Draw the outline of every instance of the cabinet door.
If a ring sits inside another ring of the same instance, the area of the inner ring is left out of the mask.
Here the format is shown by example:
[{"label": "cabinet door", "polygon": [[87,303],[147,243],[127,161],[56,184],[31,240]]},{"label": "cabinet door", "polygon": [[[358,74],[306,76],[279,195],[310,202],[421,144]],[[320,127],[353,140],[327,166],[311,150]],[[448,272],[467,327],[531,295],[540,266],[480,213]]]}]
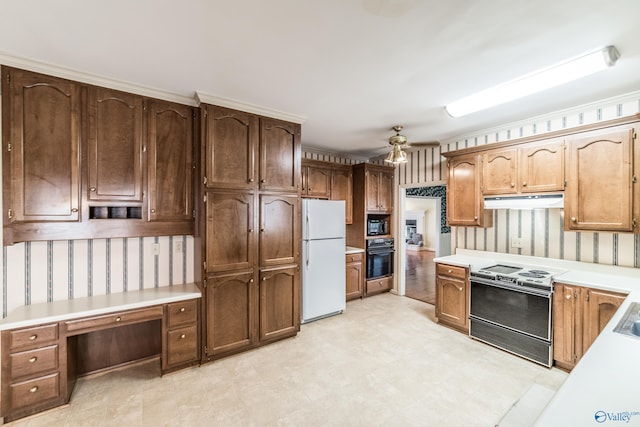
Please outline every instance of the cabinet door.
[{"label": "cabinet door", "polygon": [[568,146],[567,160],[569,179],[565,194],[565,230],[633,231],[632,210],[632,154],[634,134],[634,128],[624,127],[613,130],[592,132],[582,137],[570,140]]},{"label": "cabinet door", "polygon": [[380,172],[379,177],[379,191],[378,195],[379,199],[379,210],[385,212],[391,212],[393,209],[393,175],[385,172]]},{"label": "cabinet door", "polygon": [[367,211],[380,211],[380,178],[381,172],[375,171],[365,171],[365,182],[366,188],[365,192],[366,208]]},{"label": "cabinet door", "polygon": [[468,327],[465,282],[444,277],[438,277],[436,280],[436,303],[438,320],[460,329],[464,329]]},{"label": "cabinet door", "polygon": [[4,168],[5,221],[79,221],[80,175],[80,143],[81,139],[80,108],[80,88],[72,82],[19,70],[3,68],[6,74],[3,79],[4,96],[2,100],[4,135],[8,134]]},{"label": "cabinet door", "polygon": [[299,271],[297,267],[260,271],[260,310],[259,328],[261,341],[281,338],[294,335],[300,330],[300,296],[299,292],[300,286]]},{"label": "cabinet door", "polygon": [[345,200],[345,220],[346,224],[352,224],[353,220],[352,207],[353,194],[352,173],[350,168],[346,168],[342,169],[332,169],[331,196],[331,200]]},{"label": "cabinet door", "polygon": [[511,194],[516,192],[516,178],[517,153],[516,149],[509,149],[507,150],[495,151],[483,154],[482,173],[483,171],[482,191],[483,195],[502,194]]},{"label": "cabinet door", "polygon": [[585,298],[584,311],[583,346],[583,353],[587,350],[599,335],[618,309],[626,297],[626,295],[619,293],[593,289],[587,289]]},{"label": "cabinet door", "polygon": [[212,272],[236,269],[248,269],[254,267],[255,240],[254,195],[249,193],[225,193],[211,192],[206,195],[206,272]]},{"label": "cabinet door", "polygon": [[255,156],[259,132],[259,120],[257,116],[247,113],[215,106],[205,105],[205,115],[204,136],[206,149],[205,160],[205,187],[210,188],[230,188],[245,189],[256,188],[256,161]]},{"label": "cabinet door", "polygon": [[561,140],[549,143],[524,147],[520,149],[519,168],[519,179],[517,183],[519,191],[525,193],[532,193],[558,191],[564,190],[564,146]]},{"label": "cabinet door", "polygon": [[[361,260],[356,262],[348,262],[346,265],[346,299],[349,300],[359,298],[361,298],[363,294],[363,287],[364,281],[362,269],[362,264]],[[347,258],[349,257],[347,254]]]},{"label": "cabinet door", "polygon": [[305,166],[305,172],[303,175],[303,194],[310,197],[319,198],[324,198],[328,199],[331,195],[331,169],[322,167],[310,166]]},{"label": "cabinet door", "polygon": [[574,286],[563,284],[555,284],[553,298],[553,357],[556,362],[556,364],[566,369],[571,369],[582,355],[582,324],[581,297],[582,287]]},{"label": "cabinet door", "polygon": [[207,278],[206,293],[206,344],[208,356],[251,348],[256,342],[257,321],[256,316],[257,310],[257,287],[255,281],[255,274],[251,272],[238,273]]},{"label": "cabinet door", "polygon": [[470,226],[491,226],[490,216],[484,212],[483,200],[481,196],[480,185],[481,177],[479,163],[479,156],[474,155],[455,158],[452,158],[449,163],[449,170],[447,186],[447,220],[449,225]]},{"label": "cabinet door", "polygon": [[299,219],[299,197],[295,195],[260,195],[260,266],[265,266],[297,263],[299,258],[300,230]]},{"label": "cabinet door", "polygon": [[142,201],[142,145],[143,131],[142,120],[143,102],[140,96],[92,86],[89,90],[89,116],[88,161],[89,200]]},{"label": "cabinet door", "polygon": [[149,220],[178,221],[190,221],[192,217],[192,175],[193,167],[192,163],[193,137],[193,111],[191,107],[154,100],[149,102],[148,130],[148,168]]},{"label": "cabinet door", "polygon": [[300,125],[268,118],[260,118],[260,190],[267,190],[297,192],[300,188],[300,181],[301,177],[300,170]]}]

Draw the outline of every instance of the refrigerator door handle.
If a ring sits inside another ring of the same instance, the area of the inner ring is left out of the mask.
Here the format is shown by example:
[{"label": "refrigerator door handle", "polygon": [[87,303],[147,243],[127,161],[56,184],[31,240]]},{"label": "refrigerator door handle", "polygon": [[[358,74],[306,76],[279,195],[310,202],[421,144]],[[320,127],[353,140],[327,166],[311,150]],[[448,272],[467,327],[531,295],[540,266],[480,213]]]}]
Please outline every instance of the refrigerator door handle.
[{"label": "refrigerator door handle", "polygon": [[306,260],[306,265],[307,269],[309,268],[310,260],[310,242],[308,239],[305,241],[306,243],[307,248],[306,253],[307,253]]},{"label": "refrigerator door handle", "polygon": [[309,238],[310,230],[309,224],[310,225],[309,215],[308,211],[305,216],[306,226],[306,236],[304,237],[308,242]]}]

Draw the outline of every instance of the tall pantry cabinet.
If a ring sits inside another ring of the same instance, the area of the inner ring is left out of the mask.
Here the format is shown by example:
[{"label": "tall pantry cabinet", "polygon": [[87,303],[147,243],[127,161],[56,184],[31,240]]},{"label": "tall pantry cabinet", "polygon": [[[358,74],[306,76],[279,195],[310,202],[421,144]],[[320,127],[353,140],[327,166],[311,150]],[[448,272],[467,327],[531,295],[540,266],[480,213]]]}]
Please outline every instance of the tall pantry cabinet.
[{"label": "tall pantry cabinet", "polygon": [[299,267],[300,189],[300,125],[208,104],[201,104],[202,136],[200,167],[201,174],[199,200],[201,206],[197,237],[196,271],[200,273],[200,280],[203,286],[203,362],[245,350],[279,339],[295,335],[300,330],[300,274]]}]

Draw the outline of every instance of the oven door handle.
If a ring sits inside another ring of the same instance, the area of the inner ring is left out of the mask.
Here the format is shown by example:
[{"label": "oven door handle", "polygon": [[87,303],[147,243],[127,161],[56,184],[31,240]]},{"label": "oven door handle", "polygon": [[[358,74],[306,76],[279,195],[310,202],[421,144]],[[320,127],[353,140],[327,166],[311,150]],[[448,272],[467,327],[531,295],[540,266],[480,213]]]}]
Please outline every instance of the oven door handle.
[{"label": "oven door handle", "polygon": [[498,283],[494,281],[476,277],[471,277],[470,282],[472,287],[474,283],[476,283],[512,291],[548,298],[550,298],[553,292],[551,289],[551,291],[537,290],[521,286],[506,284],[508,283]]},{"label": "oven door handle", "polygon": [[367,250],[367,255],[374,255],[383,254],[394,253],[395,251],[395,249],[379,249],[375,250]]}]

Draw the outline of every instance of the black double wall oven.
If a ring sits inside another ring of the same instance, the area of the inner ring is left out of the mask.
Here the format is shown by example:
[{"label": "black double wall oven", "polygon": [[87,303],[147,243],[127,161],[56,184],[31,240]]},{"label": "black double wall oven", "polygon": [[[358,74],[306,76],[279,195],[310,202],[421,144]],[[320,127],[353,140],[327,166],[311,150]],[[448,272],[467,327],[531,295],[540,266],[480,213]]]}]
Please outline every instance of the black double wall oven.
[{"label": "black double wall oven", "polygon": [[394,255],[395,251],[393,238],[376,238],[367,240],[366,257],[366,276],[367,280],[372,279],[390,276],[394,273]]}]

